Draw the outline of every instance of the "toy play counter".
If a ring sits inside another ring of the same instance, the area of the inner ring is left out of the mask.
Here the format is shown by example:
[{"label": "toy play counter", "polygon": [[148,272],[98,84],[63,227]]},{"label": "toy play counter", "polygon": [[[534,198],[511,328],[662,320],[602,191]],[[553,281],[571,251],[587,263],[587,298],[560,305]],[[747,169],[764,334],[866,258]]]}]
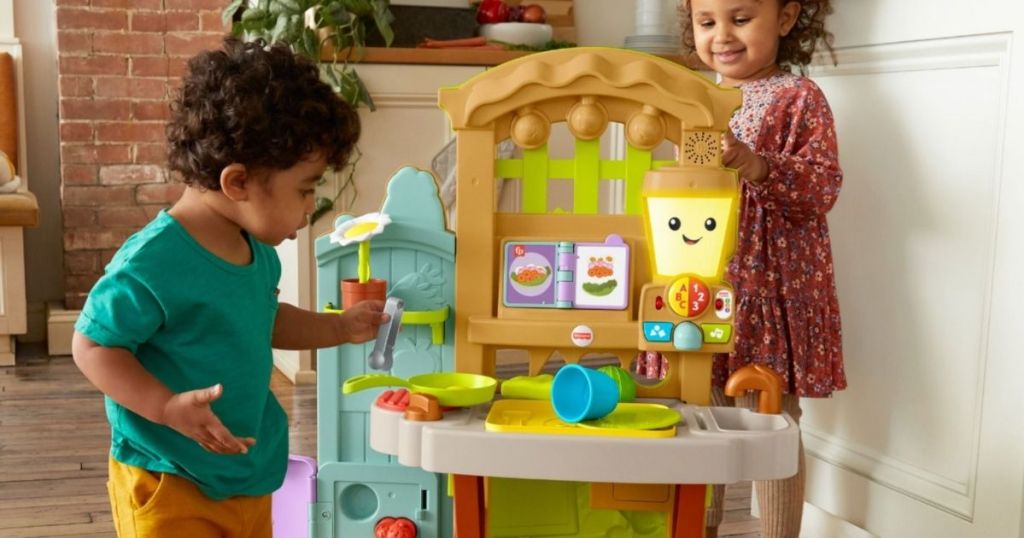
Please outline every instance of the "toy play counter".
[{"label": "toy play counter", "polygon": [[[594,435],[570,435],[487,431],[486,424],[490,404],[445,413],[441,420],[427,422],[406,420],[401,412],[372,406],[370,425],[370,445],[376,451],[397,456],[401,464],[439,473],[553,480],[675,484],[726,484],[740,481],[784,478],[796,474],[799,430],[789,415],[765,415],[738,408],[698,407],[663,401],[650,402],[676,406],[684,418],[674,436],[661,438]],[[624,453],[643,457],[623,457]]]},{"label": "toy play counter", "polygon": [[644,431],[631,436],[629,430],[583,432],[576,428],[554,425],[548,432],[528,425],[549,422],[544,416],[531,417],[531,406],[546,406],[547,402],[530,402],[519,410],[521,431],[516,431],[516,412],[507,413],[499,430],[511,425],[512,431],[495,431],[494,413],[487,424],[491,407],[520,401],[499,399],[492,403],[445,412],[440,419],[431,421],[408,420],[402,412],[373,405],[370,415],[370,445],[376,451],[396,456],[401,464],[430,471],[455,475],[456,524],[460,536],[488,536],[483,490],[483,477],[579,482],[605,485],[609,488],[624,485],[664,485],[665,499],[671,522],[669,537],[702,536],[706,484],[725,484],[740,481],[786,478],[796,473],[800,429],[788,414],[761,414],[738,408],[693,406],[662,400],[647,400],[641,403],[658,403],[677,409],[683,417],[681,423],[656,433]]}]

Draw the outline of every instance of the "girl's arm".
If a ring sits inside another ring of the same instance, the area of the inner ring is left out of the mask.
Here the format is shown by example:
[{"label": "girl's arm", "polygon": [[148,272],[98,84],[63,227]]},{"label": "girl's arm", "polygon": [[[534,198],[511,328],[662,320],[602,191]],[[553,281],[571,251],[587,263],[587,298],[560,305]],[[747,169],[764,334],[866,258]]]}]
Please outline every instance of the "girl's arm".
[{"label": "girl's arm", "polygon": [[376,335],[378,326],[387,321],[387,316],[382,313],[384,303],[380,301],[364,301],[340,314],[311,312],[285,303],[279,305],[272,336],[272,348],[296,350],[330,347],[345,343],[361,343],[373,339]]},{"label": "girl's arm", "polygon": [[811,82],[794,89],[786,98],[777,100],[766,112],[760,135],[762,141],[760,154],[767,166],[767,176],[760,182],[747,181],[747,185],[754,196],[769,204],[775,204],[790,217],[803,218],[827,213],[835,205],[843,180],[843,173],[839,165],[834,122],[830,108],[822,92]]},{"label": "girl's arm", "polygon": [[129,350],[122,348],[101,346],[77,331],[73,335],[72,351],[75,364],[98,389],[119,404],[150,421],[167,426],[196,441],[208,451],[224,454],[244,453],[255,443],[255,439],[235,437],[212,412],[209,404],[221,396],[223,390],[220,385],[176,394],[147,371]]}]

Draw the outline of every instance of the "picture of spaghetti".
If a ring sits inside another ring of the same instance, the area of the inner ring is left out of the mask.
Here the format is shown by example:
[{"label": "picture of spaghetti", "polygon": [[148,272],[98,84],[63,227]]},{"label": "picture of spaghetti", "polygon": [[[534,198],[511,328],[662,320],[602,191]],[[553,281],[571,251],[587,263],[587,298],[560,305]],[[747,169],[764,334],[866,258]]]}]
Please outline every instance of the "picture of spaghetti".
[{"label": "picture of spaghetti", "polygon": [[528,251],[512,258],[507,271],[507,285],[519,294],[525,297],[535,297],[543,299],[541,304],[553,303],[554,299],[553,293],[555,277],[553,268],[554,260],[536,251]]},{"label": "picture of spaghetti", "polygon": [[519,285],[530,287],[538,286],[544,283],[551,275],[551,267],[529,264],[518,267],[512,271],[510,278]]}]

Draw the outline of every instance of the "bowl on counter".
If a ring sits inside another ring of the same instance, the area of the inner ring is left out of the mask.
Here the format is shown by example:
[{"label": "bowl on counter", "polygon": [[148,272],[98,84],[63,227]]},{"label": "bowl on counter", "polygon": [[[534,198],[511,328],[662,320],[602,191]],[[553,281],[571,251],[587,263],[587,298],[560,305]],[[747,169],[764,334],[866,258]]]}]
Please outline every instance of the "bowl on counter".
[{"label": "bowl on counter", "polygon": [[480,25],[480,35],[490,40],[518,45],[539,46],[551,41],[553,33],[552,25],[540,23],[506,22],[501,23],[487,24]]}]

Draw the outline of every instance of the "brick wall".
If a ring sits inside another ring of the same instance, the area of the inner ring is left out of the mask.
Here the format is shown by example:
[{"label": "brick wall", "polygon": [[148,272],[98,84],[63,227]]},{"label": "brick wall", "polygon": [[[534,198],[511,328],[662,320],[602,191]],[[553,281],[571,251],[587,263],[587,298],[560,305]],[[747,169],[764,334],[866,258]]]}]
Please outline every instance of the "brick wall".
[{"label": "brick wall", "polygon": [[61,190],[63,222],[65,297],[66,308],[80,309],[86,296],[117,248],[161,209],[170,205],[181,194],[182,184],[172,181],[165,167],[164,125],[169,111],[169,99],[178,84],[188,58],[199,50],[218,46],[225,32],[221,22],[221,11],[229,0],[56,0],[59,67]]}]

